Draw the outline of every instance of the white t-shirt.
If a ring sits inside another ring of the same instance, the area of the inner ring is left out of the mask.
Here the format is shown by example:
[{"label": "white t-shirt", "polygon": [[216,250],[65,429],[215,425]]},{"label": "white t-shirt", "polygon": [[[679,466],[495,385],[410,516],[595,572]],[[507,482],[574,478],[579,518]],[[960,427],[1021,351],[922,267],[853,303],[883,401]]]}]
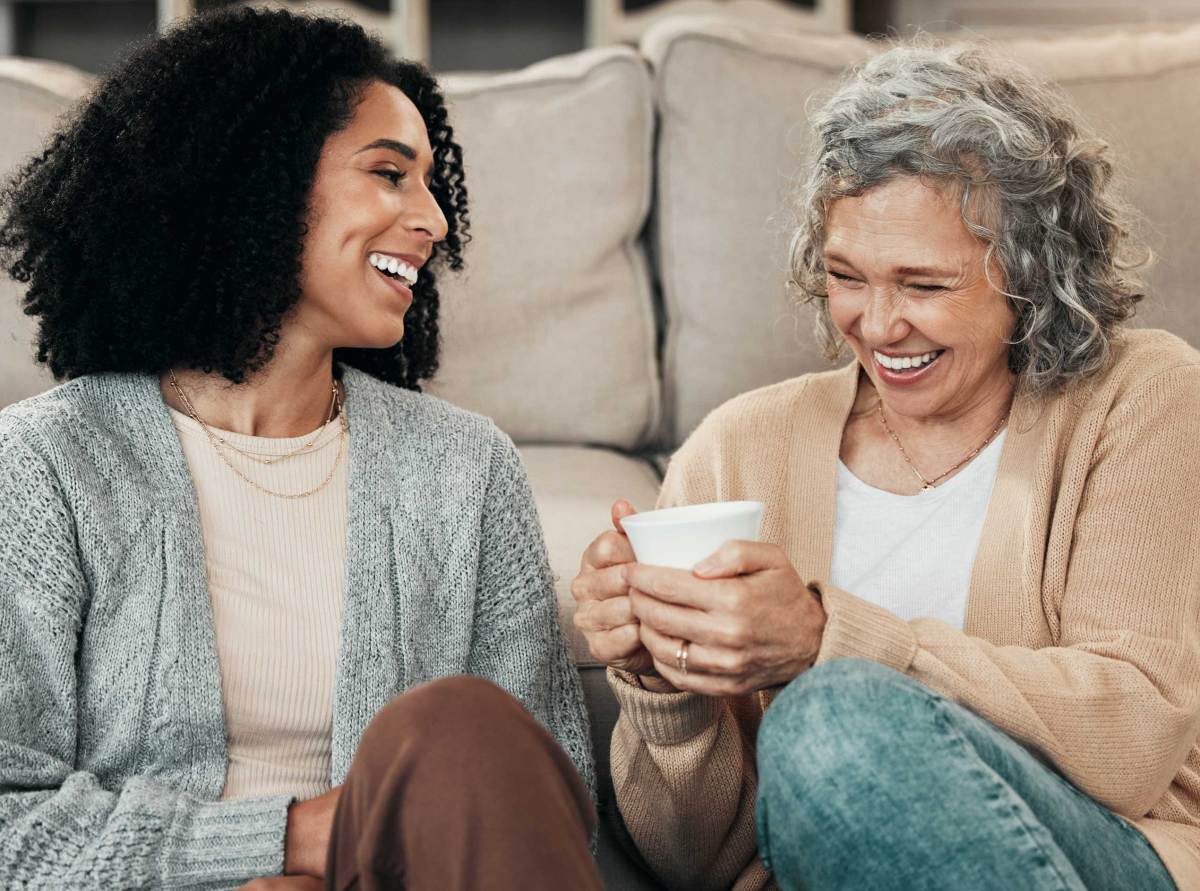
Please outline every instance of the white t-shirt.
[{"label": "white t-shirt", "polygon": [[835,586],[886,609],[903,619],[936,618],[960,629],[964,624],[970,577],[1006,434],[1002,433],[957,474],[936,488],[908,496],[883,491],[860,481],[839,459],[831,581]]}]

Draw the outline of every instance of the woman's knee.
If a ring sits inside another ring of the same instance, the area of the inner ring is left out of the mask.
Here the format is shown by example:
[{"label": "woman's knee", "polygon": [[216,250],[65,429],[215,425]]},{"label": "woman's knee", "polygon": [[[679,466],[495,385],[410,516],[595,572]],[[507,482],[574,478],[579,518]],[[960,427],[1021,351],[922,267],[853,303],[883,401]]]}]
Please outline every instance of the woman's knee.
[{"label": "woman's knee", "polygon": [[849,659],[823,663],[794,680],[774,701],[764,717],[758,736],[759,777],[782,776],[783,783],[764,783],[769,795],[793,793],[818,794],[824,786],[854,784],[856,777],[876,776],[882,765],[881,752],[893,747],[901,730],[911,731],[914,720],[937,695],[899,672],[870,661]]},{"label": "woman's knee", "polygon": [[359,761],[367,753],[384,753],[378,757],[367,757],[372,761],[391,759],[402,753],[404,757],[424,760],[449,758],[462,762],[460,755],[472,754],[469,760],[479,764],[503,758],[509,747],[522,738],[540,731],[540,726],[509,692],[484,678],[458,674],[421,684],[389,701],[368,724],[359,744]]},{"label": "woman's knee", "polygon": [[511,729],[531,719],[520,703],[509,693],[489,680],[469,675],[458,675],[424,683],[394,698],[382,707],[366,728],[360,746],[393,745],[398,740],[423,748],[437,749],[446,739],[468,739],[502,741]]},{"label": "woman's knee", "polygon": [[799,736],[810,742],[829,737],[839,742],[839,730],[881,723],[886,725],[897,718],[912,711],[918,701],[934,694],[903,674],[874,662],[857,659],[843,659],[821,664],[806,672],[790,683],[774,701],[764,717],[759,736],[759,747],[788,746]]},{"label": "woman's knee", "polygon": [[798,853],[818,847],[832,822],[839,826],[839,846],[850,849],[859,841],[869,847],[871,838],[855,839],[854,828],[870,825],[870,812],[879,802],[870,789],[889,785],[890,765],[897,764],[892,748],[897,737],[913,721],[913,713],[933,694],[902,674],[878,664],[861,660],[837,660],[814,668],[790,683],[766,712],[758,735],[757,754],[759,783],[756,815],[760,853],[771,868],[789,873],[804,858]]}]

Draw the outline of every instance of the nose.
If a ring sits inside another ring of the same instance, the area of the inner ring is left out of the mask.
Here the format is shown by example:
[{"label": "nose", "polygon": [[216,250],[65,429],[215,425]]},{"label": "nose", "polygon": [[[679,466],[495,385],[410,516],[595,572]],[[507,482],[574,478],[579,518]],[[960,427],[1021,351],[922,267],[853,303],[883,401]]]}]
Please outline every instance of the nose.
[{"label": "nose", "polygon": [[907,334],[908,326],[903,317],[903,297],[890,288],[877,286],[869,288],[866,302],[861,315],[859,328],[862,341],[873,344],[886,344],[895,342],[901,339]]},{"label": "nose", "polygon": [[421,188],[416,191],[413,202],[409,205],[408,224],[410,228],[425,232],[434,243],[444,240],[448,232],[448,222],[430,187],[422,184]]}]

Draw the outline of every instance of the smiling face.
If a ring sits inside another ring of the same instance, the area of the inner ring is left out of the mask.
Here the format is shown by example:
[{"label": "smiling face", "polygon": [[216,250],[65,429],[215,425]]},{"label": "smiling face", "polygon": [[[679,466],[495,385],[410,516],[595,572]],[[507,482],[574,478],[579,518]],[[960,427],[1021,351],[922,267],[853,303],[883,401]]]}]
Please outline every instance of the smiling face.
[{"label": "smiling face", "polygon": [[[829,310],[834,323],[854,352],[889,411],[915,419],[956,418],[1010,394],[1014,379],[1008,368],[1008,345],[1016,320],[1007,300],[988,280],[984,270],[986,244],[965,228],[957,196],[950,190],[933,188],[915,177],[900,177],[857,196],[834,200],[827,214],[824,250]],[[999,284],[1003,277],[993,263],[991,279]]]},{"label": "smiling face", "polygon": [[[302,296],[296,308],[295,321],[321,347],[387,348],[403,339],[404,317],[414,297],[405,280],[413,280],[429,257],[434,244],[445,237],[448,224],[429,187],[434,162],[427,130],[418,109],[399,88],[375,81],[366,88],[347,128],[328,137],[323,147],[312,188],[309,231],[305,238],[301,279]],[[395,269],[390,274],[378,267]]]}]

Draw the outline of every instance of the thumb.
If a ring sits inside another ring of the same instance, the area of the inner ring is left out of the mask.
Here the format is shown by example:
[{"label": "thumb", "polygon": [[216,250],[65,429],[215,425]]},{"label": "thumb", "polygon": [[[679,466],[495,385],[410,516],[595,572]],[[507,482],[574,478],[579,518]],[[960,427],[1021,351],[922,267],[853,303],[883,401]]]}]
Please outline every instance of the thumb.
[{"label": "thumb", "polygon": [[637,513],[636,509],[628,502],[624,500],[618,500],[613,504],[611,515],[613,525],[618,532],[625,534],[620,522],[623,518],[633,515]]}]

